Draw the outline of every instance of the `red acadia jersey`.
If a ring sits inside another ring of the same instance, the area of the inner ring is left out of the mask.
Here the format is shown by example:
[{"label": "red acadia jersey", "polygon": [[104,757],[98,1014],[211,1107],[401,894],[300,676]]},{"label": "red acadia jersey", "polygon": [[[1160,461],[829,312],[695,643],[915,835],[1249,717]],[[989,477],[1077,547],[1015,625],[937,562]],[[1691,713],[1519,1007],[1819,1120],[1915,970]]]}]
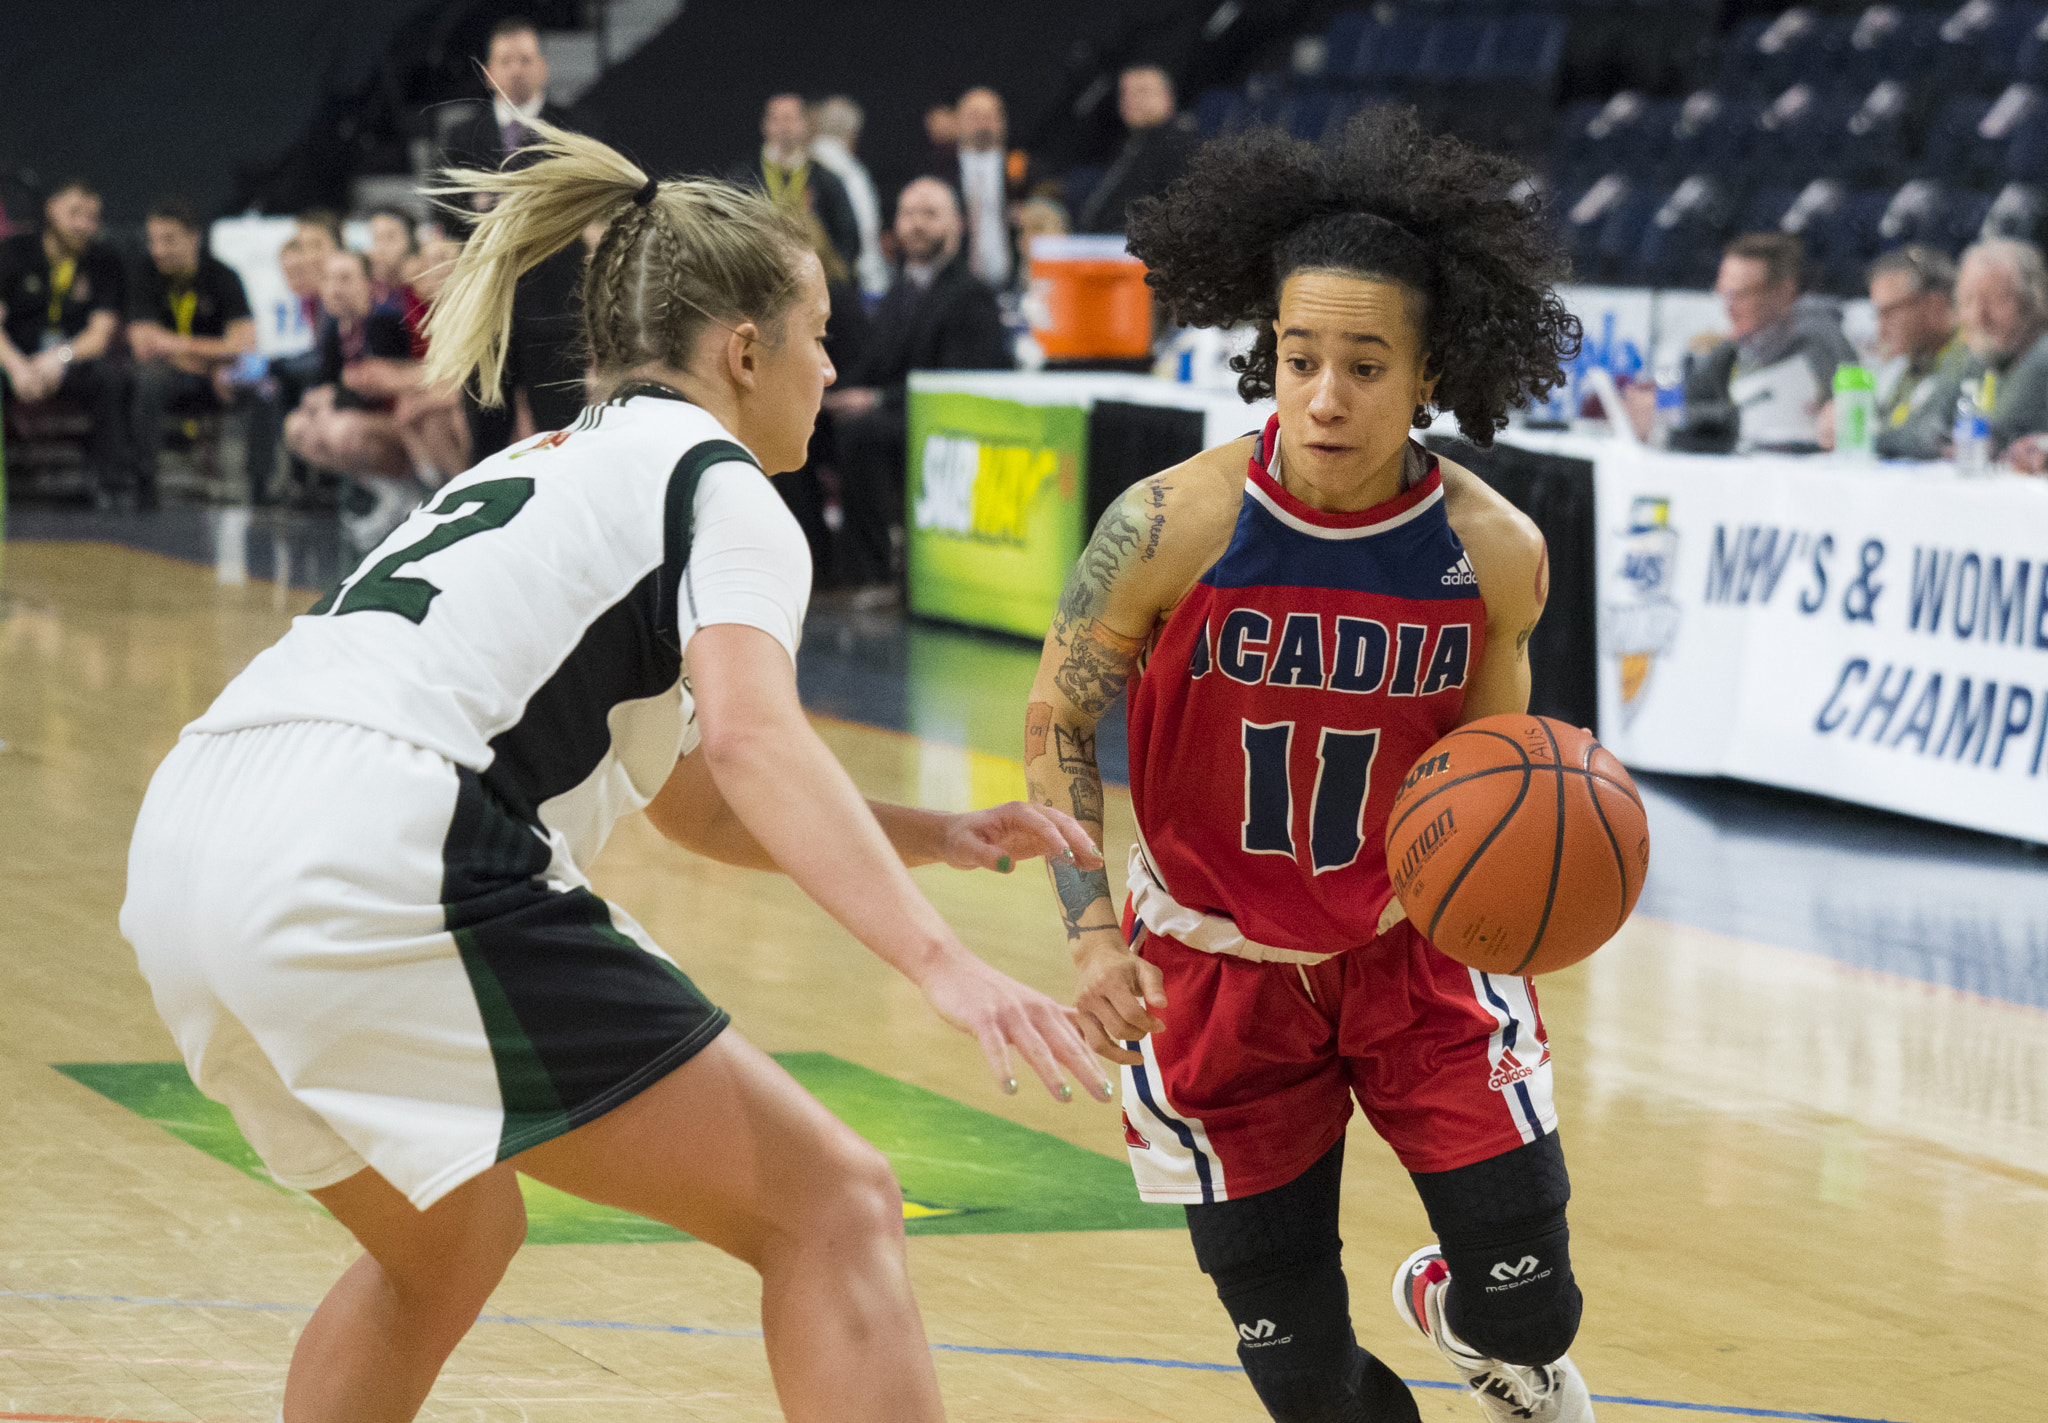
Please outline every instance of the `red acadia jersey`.
[{"label": "red acadia jersey", "polygon": [[1353,514],[1316,511],[1288,493],[1266,470],[1262,457],[1277,438],[1277,417],[1268,424],[1249,466],[1243,504],[1230,545],[1173,612],[1128,697],[1131,787],[1143,849],[1161,885],[1178,905],[1235,921],[1238,933],[1265,946],[1325,955],[1370,943],[1393,892],[1383,858],[1386,822],[1400,782],[1421,753],[1460,721],[1466,684],[1484,651],[1485,609],[1469,560],[1446,515],[1440,468],[1432,456],[1425,478],[1389,502]]}]

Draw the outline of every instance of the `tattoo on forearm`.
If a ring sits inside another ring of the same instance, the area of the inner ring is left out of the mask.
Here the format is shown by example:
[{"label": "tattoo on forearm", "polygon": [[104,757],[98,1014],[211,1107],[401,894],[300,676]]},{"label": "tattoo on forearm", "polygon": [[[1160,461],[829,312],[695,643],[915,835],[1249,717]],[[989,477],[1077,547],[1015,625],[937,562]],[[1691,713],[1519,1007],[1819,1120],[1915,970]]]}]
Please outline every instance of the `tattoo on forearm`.
[{"label": "tattoo on forearm", "polygon": [[1103,821],[1104,799],[1100,778],[1091,774],[1073,777],[1069,786],[1072,815],[1086,825],[1100,827]]},{"label": "tattoo on forearm", "polygon": [[1097,735],[1093,729],[1057,725],[1052,733],[1059,769],[1070,772],[1083,771],[1094,773],[1097,768]]},{"label": "tattoo on forearm", "polygon": [[1144,537],[1140,525],[1124,508],[1121,498],[1105,511],[1067,584],[1057,609],[1058,622],[1065,624],[1085,623],[1098,617],[1106,604],[1108,587]]},{"label": "tattoo on forearm", "polygon": [[1518,656],[1524,654],[1530,642],[1536,627],[1536,623],[1531,623],[1520,630],[1515,639],[1515,649]]},{"label": "tattoo on forearm", "polygon": [[1048,737],[1053,722],[1053,707],[1047,702],[1033,702],[1028,705],[1025,732],[1025,761],[1027,766],[1043,757],[1047,749]]},{"label": "tattoo on forearm", "polygon": [[[1063,861],[1055,860],[1050,862],[1053,881],[1061,902],[1068,938],[1077,941],[1083,927],[1081,921],[1091,907],[1099,902],[1107,905],[1109,897],[1109,884],[1106,870],[1083,871]],[[1087,927],[1105,927],[1100,924]]]},{"label": "tattoo on forearm", "polygon": [[1065,642],[1066,656],[1055,677],[1055,685],[1082,714],[1097,717],[1123,689],[1130,677],[1141,645],[1140,640],[1122,636],[1097,622],[1092,622]]}]

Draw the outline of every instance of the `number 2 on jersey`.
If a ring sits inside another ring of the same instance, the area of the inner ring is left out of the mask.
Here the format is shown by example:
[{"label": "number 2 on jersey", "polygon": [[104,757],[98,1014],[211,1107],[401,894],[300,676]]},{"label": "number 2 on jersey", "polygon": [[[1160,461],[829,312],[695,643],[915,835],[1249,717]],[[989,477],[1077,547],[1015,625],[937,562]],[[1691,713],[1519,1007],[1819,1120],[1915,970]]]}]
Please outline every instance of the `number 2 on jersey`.
[{"label": "number 2 on jersey", "polygon": [[[438,525],[424,537],[386,556],[345,590],[333,610],[335,617],[365,611],[389,611],[419,625],[442,589],[425,578],[395,576],[400,568],[424,559],[478,533],[503,527],[521,510],[535,492],[533,479],[515,477],[486,481],[446,492],[427,512],[443,516],[466,506],[476,506],[471,512]],[[316,615],[328,609],[320,607],[313,610]]]},{"label": "number 2 on jersey", "polygon": [[[1311,868],[1317,874],[1350,866],[1362,850],[1361,822],[1380,734],[1378,730],[1346,731],[1324,728],[1318,748],[1318,767],[1310,812]],[[1295,722],[1262,723],[1243,722],[1245,805],[1241,842],[1248,853],[1295,856],[1292,783],[1290,764]]]}]

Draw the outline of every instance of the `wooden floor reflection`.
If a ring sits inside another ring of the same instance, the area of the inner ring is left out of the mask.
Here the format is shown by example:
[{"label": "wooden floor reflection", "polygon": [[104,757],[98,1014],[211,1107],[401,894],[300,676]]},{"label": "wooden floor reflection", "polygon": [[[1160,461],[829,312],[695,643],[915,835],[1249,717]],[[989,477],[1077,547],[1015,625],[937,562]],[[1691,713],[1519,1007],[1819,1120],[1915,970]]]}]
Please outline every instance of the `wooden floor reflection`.
[{"label": "wooden floor reflection", "polygon": [[[1982,1423],[2041,1416],[2038,1355],[2048,1315],[2048,1013],[1669,922],[1640,917],[1601,955],[1542,984],[1574,1184],[1575,1255],[1588,1299],[1578,1358],[1609,1422],[1759,1416]],[[57,1073],[51,1063],[164,1060],[176,1056],[116,929],[129,828],[149,773],[185,723],[311,596],[154,556],[89,543],[9,545],[0,641],[0,1160],[0,1416],[265,1421],[274,1415],[292,1337],[354,1248],[333,1222]],[[1227,1423],[1264,1417],[1233,1363],[1229,1328],[1176,1230],[917,1237],[910,1249],[952,1416],[961,1420]],[[423,1415],[437,1419],[775,1419],[757,1328],[758,1291],[748,1271],[698,1244],[549,1245],[524,1251]],[[664,941],[747,1035],[771,1050],[827,1052],[1113,1157],[1122,1155],[1115,1109],[994,1093],[974,1050],[782,880],[691,861],[634,818],[606,849],[601,884]],[[1408,1182],[1361,1121],[1348,1146],[1344,1228],[1360,1336],[1412,1380],[1448,1381],[1442,1362],[1396,1327],[1383,1281],[1427,1230]],[[951,808],[1019,793],[1022,773],[1010,760],[843,721],[821,720],[820,729],[870,793]],[[1043,880],[925,870],[918,877],[973,947],[1007,970],[1062,995],[1070,985]],[[1454,1390],[1420,1393],[1425,1419],[1476,1417]],[[1111,865],[1129,831],[1127,798],[1112,794]]]}]

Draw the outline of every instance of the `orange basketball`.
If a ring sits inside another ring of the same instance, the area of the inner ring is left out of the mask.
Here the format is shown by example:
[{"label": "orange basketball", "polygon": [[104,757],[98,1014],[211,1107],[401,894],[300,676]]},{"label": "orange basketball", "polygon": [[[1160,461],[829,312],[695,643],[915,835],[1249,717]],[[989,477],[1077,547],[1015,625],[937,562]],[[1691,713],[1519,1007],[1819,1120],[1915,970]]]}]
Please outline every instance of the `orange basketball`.
[{"label": "orange basketball", "polygon": [[1386,855],[1393,886],[1411,922],[1445,955],[1484,972],[1528,976],[1559,970],[1590,955],[1617,932],[1636,904],[1647,868],[1649,849],[1646,815],[1637,789],[1620,762],[1587,732],[1544,717],[1500,714],[1455,729],[1428,749],[1408,773],[1390,814]]}]

